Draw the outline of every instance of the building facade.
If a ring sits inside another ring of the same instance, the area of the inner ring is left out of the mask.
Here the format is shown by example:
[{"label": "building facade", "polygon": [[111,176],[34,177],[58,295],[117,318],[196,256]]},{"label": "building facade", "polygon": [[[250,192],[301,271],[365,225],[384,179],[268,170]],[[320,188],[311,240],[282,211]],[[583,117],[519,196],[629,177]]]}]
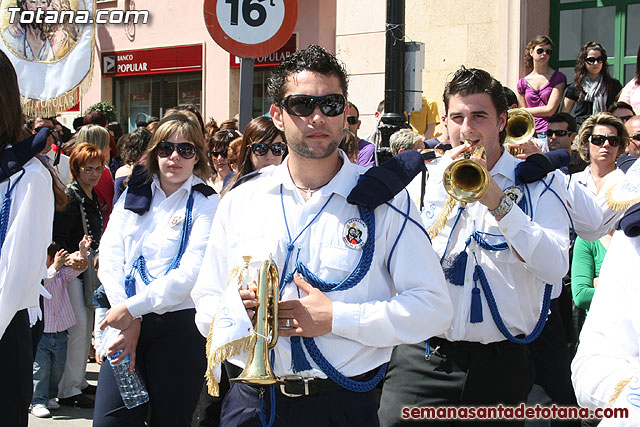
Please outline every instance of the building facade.
[{"label": "building facade", "polygon": [[[522,59],[524,47],[529,39],[538,34],[549,34],[555,43],[552,65],[565,73],[569,81],[573,81],[573,68],[580,45],[591,40],[598,41],[607,49],[612,74],[624,84],[634,76],[640,35],[635,29],[640,26],[640,0],[405,0],[406,40],[425,43],[425,59],[422,74],[423,95],[438,102],[439,110],[443,113],[442,92],[449,75],[461,66],[484,68],[513,90],[524,73]],[[150,10],[151,19],[148,24],[99,26],[92,86],[81,102],[80,111],[100,100],[109,101],[118,107],[121,123],[129,128],[151,116],[160,116],[168,107],[188,103],[199,105],[205,118],[213,117],[219,122],[234,116],[238,110],[239,76],[238,61],[214,43],[204,24],[202,1],[173,2],[165,0],[108,0],[97,3],[99,8]],[[293,37],[281,51],[255,61],[253,115],[266,113],[270,104],[265,91],[270,68],[294,50],[316,43],[335,53],[345,63],[350,74],[350,100],[359,107],[362,122],[361,137],[375,129],[374,111],[384,94],[386,0],[298,0],[298,20]]]}]

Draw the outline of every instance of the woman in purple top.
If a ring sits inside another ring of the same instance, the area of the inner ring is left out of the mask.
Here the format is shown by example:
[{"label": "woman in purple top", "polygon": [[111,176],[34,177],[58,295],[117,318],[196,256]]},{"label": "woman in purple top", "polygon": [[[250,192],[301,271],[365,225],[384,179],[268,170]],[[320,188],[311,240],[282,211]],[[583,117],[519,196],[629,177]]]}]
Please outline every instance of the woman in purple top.
[{"label": "woman in purple top", "polygon": [[550,67],[549,62],[552,51],[552,41],[548,36],[540,35],[532,39],[525,48],[524,57],[525,68],[531,72],[524,77],[520,79],[517,86],[519,106],[525,109],[533,115],[536,125],[536,132],[538,137],[546,142],[546,134],[548,123],[547,118],[551,116],[558,111],[566,84],[566,76]]}]

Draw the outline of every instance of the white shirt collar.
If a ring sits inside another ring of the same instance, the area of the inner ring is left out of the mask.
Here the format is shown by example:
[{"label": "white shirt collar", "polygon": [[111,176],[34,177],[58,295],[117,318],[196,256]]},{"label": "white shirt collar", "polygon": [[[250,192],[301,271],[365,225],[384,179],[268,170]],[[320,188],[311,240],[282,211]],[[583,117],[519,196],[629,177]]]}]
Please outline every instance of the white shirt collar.
[{"label": "white shirt collar", "polygon": [[520,161],[514,157],[505,149],[500,157],[496,163],[490,171],[491,176],[501,175],[515,183],[515,170],[516,166]]},{"label": "white shirt collar", "polygon": [[[338,155],[342,161],[342,165],[337,174],[333,177],[329,183],[318,190],[321,195],[329,195],[333,193],[337,193],[346,199],[357,181],[360,171],[356,166],[347,159],[342,150],[338,150]],[[287,189],[293,191],[297,188],[293,182],[288,169],[288,163],[285,159],[282,164],[274,167],[273,172],[269,178],[269,183],[266,187],[266,191],[272,191],[278,189],[281,184]]]},{"label": "white shirt collar", "polygon": [[[188,194],[190,193],[192,186],[197,184],[203,182],[202,180],[193,174],[192,173],[188,179],[173,193],[168,197],[170,197],[179,192],[184,191]],[[161,191],[161,193],[166,199],[166,195],[162,189],[160,183],[158,175],[154,173],[152,181],[152,193],[154,197],[157,191]]]}]

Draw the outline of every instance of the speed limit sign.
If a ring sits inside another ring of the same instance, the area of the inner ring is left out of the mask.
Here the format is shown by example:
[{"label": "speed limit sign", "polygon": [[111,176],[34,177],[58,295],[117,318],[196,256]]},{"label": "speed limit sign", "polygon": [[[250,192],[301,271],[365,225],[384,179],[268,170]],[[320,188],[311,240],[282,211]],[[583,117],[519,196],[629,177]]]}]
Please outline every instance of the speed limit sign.
[{"label": "speed limit sign", "polygon": [[276,51],[284,45],[291,36],[295,27],[297,19],[297,0],[204,0],[204,19],[209,32],[218,45],[230,53],[239,57],[254,58],[268,55]]}]

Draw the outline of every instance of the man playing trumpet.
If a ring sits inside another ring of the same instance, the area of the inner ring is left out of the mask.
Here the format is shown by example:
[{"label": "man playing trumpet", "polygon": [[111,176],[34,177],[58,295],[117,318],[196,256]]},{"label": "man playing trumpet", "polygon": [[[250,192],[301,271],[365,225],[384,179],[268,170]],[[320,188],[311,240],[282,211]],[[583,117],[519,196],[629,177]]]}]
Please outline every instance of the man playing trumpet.
[{"label": "man playing trumpet", "polygon": [[[390,201],[401,213],[384,204],[372,210],[347,203],[347,198],[365,169],[351,163],[338,147],[346,121],[347,74],[337,59],[319,46],[311,46],[292,55],[277,68],[269,83],[269,93],[273,100],[270,112],[276,126],[285,133],[290,154],[280,166],[262,169],[258,176],[235,188],[222,198],[200,274],[192,294],[196,303],[198,328],[206,336],[215,315],[214,331],[233,322],[219,322],[218,308],[234,300],[253,318],[258,303],[252,291],[238,291],[227,286],[230,270],[242,263],[242,256],[251,256],[250,270],[272,254],[280,274],[279,339],[269,357],[274,373],[280,380],[277,386],[257,386],[234,382],[224,401],[220,425],[260,425],[260,418],[267,424],[294,426],[371,426],[377,424],[375,385],[382,377],[393,347],[398,344],[420,341],[443,332],[451,320],[452,308],[437,258],[427,239],[413,222],[406,225],[407,231],[400,236],[406,217],[419,223],[418,213],[404,191]],[[245,363],[237,353],[229,359],[239,372]]]},{"label": "man playing trumpet", "polygon": [[[446,117],[445,123],[453,147],[434,165],[429,167],[422,217],[432,236],[432,244],[441,261],[454,307],[454,320],[447,330],[427,342],[398,346],[394,351],[384,385],[379,416],[384,427],[403,423],[403,407],[490,405],[515,405],[525,401],[534,379],[533,366],[525,343],[541,330],[548,313],[548,293],[544,283],[558,283],[568,269],[569,221],[562,205],[563,188],[548,178],[525,186],[517,181],[515,170],[519,162],[503,148],[507,111],[502,85],[485,71],[461,68],[445,87],[444,98]],[[455,158],[467,152],[473,152],[477,146],[485,147],[486,160],[472,157],[489,175],[485,193],[475,202],[458,202],[445,193],[442,174]],[[547,303],[543,305],[543,293],[547,298]]]}]

